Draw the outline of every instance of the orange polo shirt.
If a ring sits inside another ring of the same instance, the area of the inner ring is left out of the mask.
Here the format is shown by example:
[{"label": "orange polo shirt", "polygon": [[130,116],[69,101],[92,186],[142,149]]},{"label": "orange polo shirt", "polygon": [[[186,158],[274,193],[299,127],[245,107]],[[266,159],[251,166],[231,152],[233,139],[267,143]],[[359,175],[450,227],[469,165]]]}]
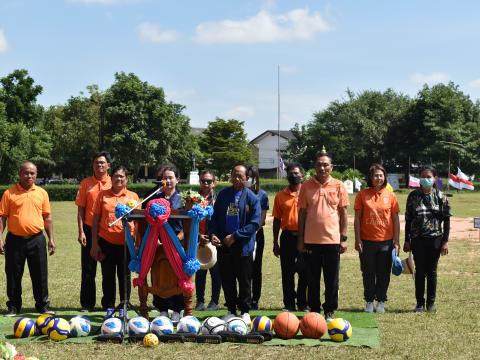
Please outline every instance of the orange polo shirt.
[{"label": "orange polo shirt", "polygon": [[8,231],[17,236],[30,236],[38,233],[44,230],[44,220],[43,216],[51,213],[48,193],[43,189],[34,185],[28,190],[24,189],[20,184],[16,184],[5,191],[0,202],[0,215],[7,218]]},{"label": "orange polo shirt", "polygon": [[276,193],[274,203],[272,214],[274,218],[280,219],[280,228],[283,230],[294,231],[298,231],[298,200],[299,192],[293,192],[287,187],[282,190]]},{"label": "orange polo shirt", "polygon": [[306,209],[306,215],[304,235],[304,244],[340,244],[340,239],[339,218],[338,209],[349,205],[348,195],[344,184],[338,180],[331,177],[324,185],[317,180],[314,177],[302,184],[299,196],[298,205],[299,209]]},{"label": "orange polo shirt", "polygon": [[355,210],[362,210],[362,213],[360,227],[360,235],[363,240],[381,241],[390,240],[393,238],[393,227],[392,214],[399,213],[399,208],[396,196],[394,193],[385,188],[379,191],[372,188],[369,188],[362,190],[356,195],[354,207]]},{"label": "orange polo shirt", "polygon": [[[112,190],[108,189],[109,190],[102,190],[99,194],[95,202],[93,209],[93,214],[99,216],[98,235],[105,240],[116,245],[124,245],[124,234],[122,221],[117,222],[114,226],[110,227],[107,225],[116,220],[115,212],[115,208],[118,203],[125,204],[132,199],[138,202],[139,198],[136,193],[125,189],[118,195],[114,194]],[[132,236],[134,233],[135,226],[133,222],[128,222]]]},{"label": "orange polo shirt", "polygon": [[82,180],[76,197],[75,204],[79,207],[85,208],[85,214],[84,223],[89,226],[92,226],[93,220],[93,207],[96,199],[101,190],[105,190],[111,188],[111,177],[107,175],[99,181],[95,176],[88,177]]}]

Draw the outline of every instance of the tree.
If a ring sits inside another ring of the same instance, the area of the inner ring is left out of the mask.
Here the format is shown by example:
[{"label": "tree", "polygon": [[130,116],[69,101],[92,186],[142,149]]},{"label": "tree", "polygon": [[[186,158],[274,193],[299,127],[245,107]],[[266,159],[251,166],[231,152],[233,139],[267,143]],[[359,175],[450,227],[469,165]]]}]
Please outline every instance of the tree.
[{"label": "tree", "polygon": [[248,164],[254,161],[252,154],[253,154],[243,128],[244,122],[233,119],[225,120],[217,117],[216,120],[209,122],[208,127],[201,136],[199,144],[204,157],[204,163],[212,163],[209,167],[215,170],[218,176],[224,178],[228,175],[234,164],[239,163],[243,163]]},{"label": "tree", "polygon": [[101,118],[101,147],[111,152],[115,163],[124,165],[133,170],[134,181],[141,167],[145,163],[152,165],[165,162],[173,162],[181,168],[189,163],[191,154],[197,151],[195,141],[190,135],[189,119],[183,114],[184,106],[166,101],[163,89],[141,81],[135,74],[115,73],[115,82],[104,94],[100,110]]}]

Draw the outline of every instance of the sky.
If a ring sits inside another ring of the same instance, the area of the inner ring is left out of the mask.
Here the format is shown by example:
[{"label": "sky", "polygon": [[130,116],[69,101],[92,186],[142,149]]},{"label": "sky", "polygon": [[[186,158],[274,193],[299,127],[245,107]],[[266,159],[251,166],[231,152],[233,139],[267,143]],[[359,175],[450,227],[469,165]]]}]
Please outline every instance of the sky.
[{"label": "sky", "polygon": [[332,101],[346,98],[346,91],[382,90],[389,88],[413,96],[426,84],[453,81],[475,101],[480,97],[480,20],[480,1],[404,1],[242,0],[176,0],[0,0],[0,76],[5,76],[15,69],[24,68],[44,90],[37,101],[44,106],[63,104],[72,96],[85,92],[88,85],[97,84],[103,91],[112,85],[117,71],[133,72],[143,81],[164,88],[167,99],[186,106],[185,113],[194,127],[204,127],[217,117],[238,119],[244,122],[248,138],[252,139],[268,129],[277,129],[277,75],[280,68],[280,121],[282,130],[290,129],[295,123],[305,124],[312,119],[314,113],[323,109]]}]

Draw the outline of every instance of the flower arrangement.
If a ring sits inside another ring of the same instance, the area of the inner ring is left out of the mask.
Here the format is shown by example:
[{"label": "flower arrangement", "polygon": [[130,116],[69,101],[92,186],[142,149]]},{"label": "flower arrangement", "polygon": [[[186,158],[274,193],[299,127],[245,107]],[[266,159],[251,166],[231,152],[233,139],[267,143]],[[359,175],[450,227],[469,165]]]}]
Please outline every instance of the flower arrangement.
[{"label": "flower arrangement", "polygon": [[181,192],[182,204],[183,206],[196,204],[205,207],[208,205],[205,198],[197,192],[190,189],[185,191]]}]

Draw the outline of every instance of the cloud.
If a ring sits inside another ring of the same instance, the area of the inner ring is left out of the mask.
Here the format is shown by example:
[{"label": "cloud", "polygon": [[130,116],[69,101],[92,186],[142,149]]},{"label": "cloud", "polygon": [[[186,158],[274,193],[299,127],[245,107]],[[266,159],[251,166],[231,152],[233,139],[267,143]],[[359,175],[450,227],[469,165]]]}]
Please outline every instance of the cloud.
[{"label": "cloud", "polygon": [[286,74],[295,74],[299,72],[299,69],[297,67],[293,66],[284,65],[280,65],[280,72]]},{"label": "cloud", "polygon": [[230,20],[228,19],[216,22],[208,22],[200,23],[196,28],[195,40],[200,43],[208,44],[219,43],[268,43],[295,40],[308,40],[313,38],[316,33],[331,31],[334,29],[322,18],[319,12],[310,13],[307,8],[299,8],[290,11],[284,14],[272,14],[265,10],[261,10],[255,15],[244,20]]},{"label": "cloud", "polygon": [[0,29],[0,53],[8,51],[9,45],[5,36],[4,31],[3,29]]},{"label": "cloud", "polygon": [[189,100],[196,98],[199,94],[197,90],[194,88],[189,88],[187,89],[166,91],[167,97],[173,101],[179,102]]},{"label": "cloud", "polygon": [[81,4],[90,5],[112,5],[123,4],[139,2],[139,0],[66,0],[67,3]]},{"label": "cloud", "polygon": [[422,84],[434,85],[433,84],[445,82],[449,80],[449,76],[447,73],[441,72],[433,72],[429,74],[419,73],[415,73],[410,76],[410,79],[413,83]]},{"label": "cloud", "polygon": [[251,117],[255,115],[256,111],[254,107],[248,106],[238,106],[234,108],[225,113],[225,117],[231,119],[231,118],[236,119],[242,119]]},{"label": "cloud", "polygon": [[179,34],[175,31],[162,31],[158,25],[152,23],[146,22],[142,22],[144,23],[139,24],[137,28],[140,38],[142,41],[154,43],[167,43],[176,41],[179,37]]},{"label": "cloud", "polygon": [[480,78],[473,80],[470,82],[469,81],[469,86],[475,88],[480,88]]}]

